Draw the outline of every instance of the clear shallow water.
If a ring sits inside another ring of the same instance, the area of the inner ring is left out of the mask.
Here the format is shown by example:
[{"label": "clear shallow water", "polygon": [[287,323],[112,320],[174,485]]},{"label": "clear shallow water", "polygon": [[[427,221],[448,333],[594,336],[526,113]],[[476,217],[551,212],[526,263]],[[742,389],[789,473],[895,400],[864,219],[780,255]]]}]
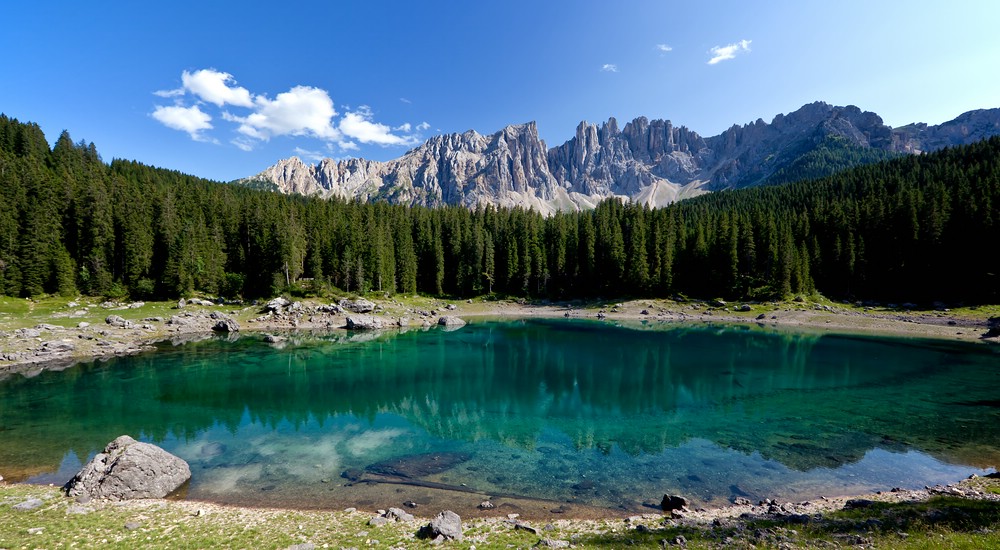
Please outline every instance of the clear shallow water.
[{"label": "clear shallow water", "polygon": [[[155,353],[0,381],[0,472],[7,478],[62,484],[111,439],[125,433],[155,443],[189,461],[194,473],[186,497],[237,503],[311,507],[392,506],[405,499],[432,501],[426,486],[455,488],[446,494],[475,506],[484,495],[521,496],[613,509],[637,510],[668,492],[684,494],[702,503],[721,504],[736,496],[795,500],[955,481],[993,467],[1000,456],[1000,355],[991,347],[944,342],[793,333],[746,327],[672,325],[621,327],[591,321],[527,320],[472,324],[453,332],[438,330],[379,335],[295,335],[285,347],[272,347],[255,336],[168,346]],[[388,483],[346,485],[345,471],[352,477]]]}]

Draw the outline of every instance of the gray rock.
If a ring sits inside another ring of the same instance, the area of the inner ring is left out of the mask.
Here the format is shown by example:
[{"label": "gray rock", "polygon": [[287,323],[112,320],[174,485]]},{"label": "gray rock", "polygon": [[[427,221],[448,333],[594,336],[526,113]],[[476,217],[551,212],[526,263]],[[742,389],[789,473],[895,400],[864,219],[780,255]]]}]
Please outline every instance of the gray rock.
[{"label": "gray rock", "polygon": [[748,312],[752,310],[751,306],[748,304],[742,304],[736,308],[736,311],[743,312]]},{"label": "gray rock", "polygon": [[235,333],[240,331],[240,325],[236,320],[229,318],[219,319],[213,326],[212,330],[216,332],[225,333]]},{"label": "gray rock", "polygon": [[264,342],[273,344],[285,342],[286,338],[280,336],[269,334],[265,334],[263,337]]},{"label": "gray rock", "polygon": [[661,502],[661,509],[664,511],[668,511],[679,510],[689,505],[688,500],[682,496],[665,494]]},{"label": "gray rock", "polygon": [[39,330],[28,328],[22,328],[14,331],[14,336],[18,338],[26,339],[33,338],[37,338],[41,336],[41,332]]},{"label": "gray rock", "polygon": [[36,527],[38,528],[31,528],[27,529],[27,533],[30,535],[37,535],[42,534],[44,528]]},{"label": "gray rock", "polygon": [[116,315],[109,315],[105,320],[106,324],[119,328],[131,328],[132,326],[131,321],[126,320],[120,316]]},{"label": "gray rock", "polygon": [[281,313],[284,309],[292,303],[290,301],[282,297],[278,297],[271,300],[265,305],[264,310],[270,312]]},{"label": "gray rock", "polygon": [[354,313],[369,313],[375,310],[376,304],[373,302],[363,298],[360,298],[354,301],[345,299],[340,301],[340,307]]},{"label": "gray rock", "polygon": [[438,325],[448,327],[458,328],[466,325],[466,322],[462,319],[456,316],[441,316],[438,320]]},{"label": "gray rock", "polygon": [[296,544],[285,548],[285,550],[315,550],[315,544],[311,543],[302,543]]},{"label": "gray rock", "polygon": [[461,518],[449,509],[438,514],[431,522],[420,529],[417,534],[420,538],[436,540],[440,537],[446,540],[464,540]]},{"label": "gray rock", "polygon": [[390,523],[390,519],[383,515],[379,515],[371,518],[368,523],[369,526],[376,526],[376,527],[385,525]]},{"label": "gray rock", "polygon": [[77,327],[81,329],[90,327],[90,323],[89,322],[79,322],[77,326]]},{"label": "gray rock", "polygon": [[394,508],[389,508],[385,515],[385,517],[391,520],[399,522],[411,522],[415,520],[415,517],[402,509],[392,507]]},{"label": "gray rock", "polygon": [[183,460],[154,445],[137,441],[124,434],[108,444],[102,453],[97,454],[66,486],[68,496],[85,495],[94,498],[121,500],[141,498],[162,498],[178,488],[191,477],[189,465]]},{"label": "gray rock", "polygon": [[11,507],[15,510],[22,511],[28,511],[36,509],[42,506],[44,503],[43,501],[37,498],[30,498]]},{"label": "gray rock", "polygon": [[382,320],[370,315],[355,315],[347,317],[346,328],[352,330],[378,330],[383,328],[383,324]]}]

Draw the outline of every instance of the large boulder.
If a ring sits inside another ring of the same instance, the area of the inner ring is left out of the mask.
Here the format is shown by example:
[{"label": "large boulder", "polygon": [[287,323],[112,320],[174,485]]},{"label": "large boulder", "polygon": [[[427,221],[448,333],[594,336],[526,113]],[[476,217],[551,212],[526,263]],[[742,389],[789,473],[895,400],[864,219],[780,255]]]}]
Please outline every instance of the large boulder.
[{"label": "large boulder", "polygon": [[370,315],[355,315],[351,316],[348,316],[346,322],[346,328],[352,330],[378,330],[383,328],[383,324],[382,320]]},{"label": "large boulder", "polygon": [[440,541],[451,540],[463,540],[463,535],[462,522],[460,516],[450,510],[446,510],[438,514],[431,522],[420,529],[417,533],[418,537],[428,539]]},{"label": "large boulder", "polygon": [[231,318],[221,318],[213,325],[212,330],[221,333],[234,333],[239,332],[240,326],[237,321]]},{"label": "large boulder", "polygon": [[280,314],[286,306],[292,305],[290,301],[282,297],[278,297],[269,301],[264,307],[264,312],[271,312]]},{"label": "large boulder", "polygon": [[465,321],[459,317],[455,316],[441,316],[438,321],[438,324],[447,328],[458,328],[466,325]]},{"label": "large boulder", "polygon": [[174,491],[191,477],[190,467],[185,461],[152,444],[137,441],[124,434],[108,444],[102,453],[98,453],[65,487],[69,496],[80,496],[113,500],[124,500],[142,498],[162,498]]}]

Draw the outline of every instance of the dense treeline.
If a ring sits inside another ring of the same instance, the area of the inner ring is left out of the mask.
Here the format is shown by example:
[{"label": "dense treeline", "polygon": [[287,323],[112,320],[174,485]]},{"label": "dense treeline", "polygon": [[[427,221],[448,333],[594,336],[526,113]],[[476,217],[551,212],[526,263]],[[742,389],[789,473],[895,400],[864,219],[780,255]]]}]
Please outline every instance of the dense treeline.
[{"label": "dense treeline", "polygon": [[546,216],[519,209],[416,208],[294,197],[225,185],[129,161],[102,162],[93,144],[74,143],[65,131],[51,149],[38,126],[0,117],[0,294],[24,296],[52,293],[142,298],[185,296],[195,292],[251,298],[279,293],[300,278],[312,279],[315,285],[352,293],[370,291],[466,296],[493,293],[528,297],[667,296],[678,294],[758,299],[819,291],[834,297],[887,300],[997,302],[1000,255],[972,243],[990,243],[1000,227],[1000,138],[968,146],[861,167],[819,180],[712,194],[656,210],[610,199],[593,211]]}]

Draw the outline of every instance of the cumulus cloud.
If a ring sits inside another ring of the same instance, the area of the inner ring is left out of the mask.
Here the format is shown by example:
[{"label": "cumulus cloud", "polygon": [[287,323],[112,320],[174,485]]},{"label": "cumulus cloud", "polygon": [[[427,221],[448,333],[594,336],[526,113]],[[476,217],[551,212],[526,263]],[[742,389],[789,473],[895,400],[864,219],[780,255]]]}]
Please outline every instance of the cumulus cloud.
[{"label": "cumulus cloud", "polygon": [[742,40],[738,42],[724,46],[716,46],[711,48],[709,52],[712,56],[707,63],[713,65],[725,60],[733,59],[739,54],[750,51],[751,40]]},{"label": "cumulus cloud", "polygon": [[238,117],[229,113],[225,113],[226,120],[241,123],[237,131],[251,138],[266,140],[273,136],[289,135],[298,136],[313,136],[321,139],[336,140],[340,138],[340,133],[332,124],[332,118],[337,115],[332,100],[324,89],[305,86],[296,86],[287,92],[279,93],[273,100],[263,96],[256,96],[253,105],[254,112],[245,117]]},{"label": "cumulus cloud", "polygon": [[230,88],[229,83],[236,84],[235,79],[228,73],[217,71],[213,69],[204,69],[193,72],[183,71],[182,76],[183,88],[203,100],[221,107],[227,104],[244,107],[251,107],[253,103],[250,93],[246,88],[234,86]]},{"label": "cumulus cloud", "polygon": [[[181,88],[152,92],[159,97],[173,99],[174,106],[156,106],[151,117],[170,128],[186,132],[195,140],[217,142],[206,137],[204,132],[213,129],[212,118],[204,108],[215,105],[222,120],[233,124],[238,135],[228,143],[244,151],[252,151],[258,143],[279,136],[302,136],[322,140],[331,152],[336,148],[345,151],[359,150],[359,143],[385,146],[414,145],[418,139],[412,133],[413,125],[407,122],[394,127],[375,121],[372,110],[365,104],[355,109],[343,105],[344,115],[338,113],[328,92],[320,88],[308,86],[296,86],[271,98],[264,94],[257,95],[238,85],[231,74],[213,69],[202,69],[194,71],[183,71]],[[302,148],[301,156],[312,159],[317,153]],[[429,129],[430,125],[424,122],[416,126],[417,131]],[[410,103],[407,98],[399,98],[403,103]],[[184,106],[192,100],[194,105]]]},{"label": "cumulus cloud", "polygon": [[657,44],[656,47],[657,50],[663,53],[671,52],[673,49],[672,47],[666,44]]},{"label": "cumulus cloud", "polygon": [[392,145],[412,145],[415,140],[410,136],[402,136],[394,134],[389,126],[371,121],[372,113],[369,107],[361,106],[356,111],[346,113],[339,123],[339,130],[346,136],[366,144],[372,143],[385,146]]},{"label": "cumulus cloud", "polygon": [[617,65],[613,64],[603,64],[600,70],[603,72],[608,72],[617,73],[618,69]]},{"label": "cumulus cloud", "polygon": [[416,128],[417,131],[424,131],[428,130],[431,126],[428,122],[424,121],[417,125]]},{"label": "cumulus cloud", "polygon": [[209,141],[203,136],[202,132],[213,128],[210,115],[202,111],[197,105],[189,107],[175,106],[157,106],[151,116],[169,128],[186,132],[196,141]]}]

